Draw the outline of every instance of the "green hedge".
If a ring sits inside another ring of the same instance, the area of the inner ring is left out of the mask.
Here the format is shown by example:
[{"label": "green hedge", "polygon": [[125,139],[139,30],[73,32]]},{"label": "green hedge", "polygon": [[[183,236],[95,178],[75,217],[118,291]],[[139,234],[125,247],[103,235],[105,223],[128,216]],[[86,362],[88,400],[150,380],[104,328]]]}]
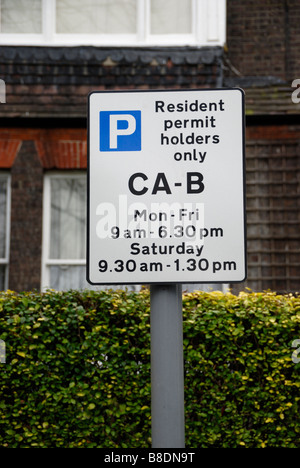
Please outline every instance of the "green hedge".
[{"label": "green hedge", "polygon": [[[9,291],[0,295],[0,338],[6,343],[6,363],[0,364],[0,447],[17,448],[36,447],[40,448],[73,447],[138,448],[151,447],[150,323],[149,293],[72,291],[63,293],[50,291],[44,294],[32,293],[17,294]],[[277,296],[271,293],[233,295],[229,294],[196,292],[184,295],[184,341],[185,363],[186,443],[188,448],[222,447],[300,447],[299,406],[299,365],[292,361],[292,342],[300,337],[300,298],[292,296]]]}]

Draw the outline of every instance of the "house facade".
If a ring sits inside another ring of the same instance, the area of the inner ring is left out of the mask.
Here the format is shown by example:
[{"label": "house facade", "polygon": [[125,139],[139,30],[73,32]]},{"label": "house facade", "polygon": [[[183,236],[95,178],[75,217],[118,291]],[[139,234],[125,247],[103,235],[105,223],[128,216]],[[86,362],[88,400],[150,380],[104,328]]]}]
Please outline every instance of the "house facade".
[{"label": "house facade", "polygon": [[110,90],[207,89],[238,86],[246,91],[248,266],[247,282],[232,286],[234,293],[246,287],[256,290],[271,289],[280,292],[293,292],[299,290],[300,278],[300,107],[296,81],[300,76],[300,4],[295,0],[271,0],[267,3],[256,0],[138,0],[85,1],[83,8],[79,0],[0,0],[0,78],[5,84],[6,95],[0,106],[0,289],[26,290],[52,288],[60,290],[87,287],[85,269],[87,133],[86,126],[88,94],[92,91]]}]

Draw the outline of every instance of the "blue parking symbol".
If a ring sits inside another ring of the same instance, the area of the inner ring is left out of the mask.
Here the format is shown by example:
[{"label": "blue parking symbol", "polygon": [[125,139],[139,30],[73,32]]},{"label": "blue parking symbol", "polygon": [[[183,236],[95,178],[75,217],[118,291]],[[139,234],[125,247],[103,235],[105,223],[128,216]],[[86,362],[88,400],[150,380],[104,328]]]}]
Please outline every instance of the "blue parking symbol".
[{"label": "blue parking symbol", "polygon": [[106,152],[137,151],[141,151],[141,111],[100,111],[100,152]]}]

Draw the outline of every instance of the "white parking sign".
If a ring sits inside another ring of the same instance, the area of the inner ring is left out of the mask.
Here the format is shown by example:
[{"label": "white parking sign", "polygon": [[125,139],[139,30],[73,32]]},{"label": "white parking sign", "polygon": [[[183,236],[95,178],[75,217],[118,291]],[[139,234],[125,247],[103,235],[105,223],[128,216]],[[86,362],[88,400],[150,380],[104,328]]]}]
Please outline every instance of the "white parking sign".
[{"label": "white parking sign", "polygon": [[244,108],[244,93],[239,89],[215,90],[96,92],[89,96],[88,147],[88,208],[87,279],[92,284],[120,284],[241,282],[246,278],[244,164],[245,153]]}]

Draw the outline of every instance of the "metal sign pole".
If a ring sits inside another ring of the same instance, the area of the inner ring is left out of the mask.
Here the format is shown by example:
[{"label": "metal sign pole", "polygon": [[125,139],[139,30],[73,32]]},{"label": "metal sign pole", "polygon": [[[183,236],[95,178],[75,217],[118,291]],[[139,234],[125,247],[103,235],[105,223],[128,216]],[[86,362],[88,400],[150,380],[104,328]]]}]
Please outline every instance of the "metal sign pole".
[{"label": "metal sign pole", "polygon": [[184,392],[183,334],[182,315],[182,286],[178,284],[172,285],[151,285],[151,352],[152,424],[152,448],[185,448]]}]

